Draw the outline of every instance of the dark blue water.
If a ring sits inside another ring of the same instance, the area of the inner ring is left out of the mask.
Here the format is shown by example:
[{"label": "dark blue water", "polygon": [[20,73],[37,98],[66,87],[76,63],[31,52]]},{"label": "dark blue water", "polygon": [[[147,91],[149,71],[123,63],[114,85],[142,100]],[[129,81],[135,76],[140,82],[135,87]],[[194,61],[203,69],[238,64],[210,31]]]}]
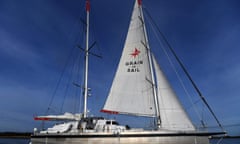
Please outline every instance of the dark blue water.
[{"label": "dark blue water", "polygon": [[0,138],[0,144],[29,144],[30,140],[31,139],[8,139]]},{"label": "dark blue water", "polygon": [[[29,144],[30,140],[28,139],[1,139],[0,137],[0,144]],[[219,143],[218,143],[219,139],[214,139],[210,140],[210,144],[236,144],[240,144],[240,139],[238,138],[239,139],[235,138],[237,139],[224,139]]]},{"label": "dark blue water", "polygon": [[211,139],[210,142],[212,144],[240,144],[240,138],[232,138],[234,139],[227,138],[229,139],[224,139],[219,142],[220,139]]}]

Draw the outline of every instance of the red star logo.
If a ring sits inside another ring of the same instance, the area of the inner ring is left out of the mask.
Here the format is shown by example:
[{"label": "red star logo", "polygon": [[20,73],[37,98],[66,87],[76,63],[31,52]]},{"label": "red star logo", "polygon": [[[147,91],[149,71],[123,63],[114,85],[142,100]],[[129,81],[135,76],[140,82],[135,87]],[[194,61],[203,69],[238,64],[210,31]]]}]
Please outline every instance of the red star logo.
[{"label": "red star logo", "polygon": [[133,51],[130,55],[134,57],[134,58],[140,54],[140,52],[136,47],[134,51],[134,53]]}]

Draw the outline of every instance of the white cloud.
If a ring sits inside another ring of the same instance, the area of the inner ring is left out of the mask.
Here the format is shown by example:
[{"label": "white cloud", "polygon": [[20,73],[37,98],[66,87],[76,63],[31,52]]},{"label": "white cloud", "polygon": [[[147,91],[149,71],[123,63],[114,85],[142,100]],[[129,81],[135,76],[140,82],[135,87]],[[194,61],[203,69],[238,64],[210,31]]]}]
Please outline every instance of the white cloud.
[{"label": "white cloud", "polygon": [[7,30],[0,29],[0,55],[7,57],[15,61],[21,61],[25,63],[26,64],[30,64],[31,66],[35,66],[34,65],[40,58],[39,54],[33,51],[34,47],[27,43],[19,40],[11,34],[6,31]]}]

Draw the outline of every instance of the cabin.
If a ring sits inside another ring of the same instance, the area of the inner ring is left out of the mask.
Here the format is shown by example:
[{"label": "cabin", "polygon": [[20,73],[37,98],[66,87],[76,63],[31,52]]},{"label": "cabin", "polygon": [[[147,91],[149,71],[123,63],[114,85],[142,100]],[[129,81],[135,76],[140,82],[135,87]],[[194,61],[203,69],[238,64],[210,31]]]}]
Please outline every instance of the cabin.
[{"label": "cabin", "polygon": [[118,122],[115,120],[107,120],[101,117],[87,117],[89,118],[84,118],[80,120],[79,127],[80,130],[83,131],[88,132],[92,131],[97,132],[109,132],[122,131],[126,130],[126,127],[124,126],[120,126]]}]

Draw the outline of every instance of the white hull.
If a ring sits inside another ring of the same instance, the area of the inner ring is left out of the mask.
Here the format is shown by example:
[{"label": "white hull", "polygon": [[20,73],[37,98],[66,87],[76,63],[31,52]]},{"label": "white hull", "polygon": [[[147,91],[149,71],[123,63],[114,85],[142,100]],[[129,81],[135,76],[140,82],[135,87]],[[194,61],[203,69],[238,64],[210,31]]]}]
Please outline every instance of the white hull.
[{"label": "white hull", "polygon": [[145,137],[119,137],[115,136],[117,137],[101,138],[96,137],[94,138],[83,138],[79,137],[69,138],[61,138],[63,137],[55,138],[46,137],[44,138],[36,138],[36,137],[31,139],[32,144],[209,144],[209,142],[208,137],[204,136],[205,137],[197,136],[173,136]]},{"label": "white hull", "polygon": [[32,144],[86,144],[209,144],[208,133],[168,133],[157,131],[144,131],[142,132],[123,132],[119,134],[109,133],[90,133],[68,134],[41,134],[33,135],[31,139]]}]

